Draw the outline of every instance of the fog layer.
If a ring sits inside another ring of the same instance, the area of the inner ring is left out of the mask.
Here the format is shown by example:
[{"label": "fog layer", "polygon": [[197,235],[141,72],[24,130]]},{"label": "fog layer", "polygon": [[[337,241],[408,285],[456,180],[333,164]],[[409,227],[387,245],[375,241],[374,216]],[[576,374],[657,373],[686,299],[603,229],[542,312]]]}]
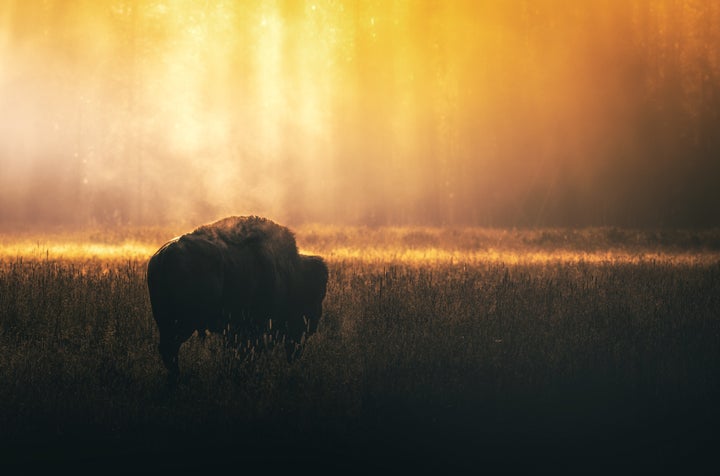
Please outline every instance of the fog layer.
[{"label": "fog layer", "polygon": [[228,215],[261,214],[287,223],[394,224],[512,226],[720,226],[720,2],[654,0],[358,1],[171,1],[139,0],[30,2],[6,0],[0,4],[0,227],[197,224]]}]

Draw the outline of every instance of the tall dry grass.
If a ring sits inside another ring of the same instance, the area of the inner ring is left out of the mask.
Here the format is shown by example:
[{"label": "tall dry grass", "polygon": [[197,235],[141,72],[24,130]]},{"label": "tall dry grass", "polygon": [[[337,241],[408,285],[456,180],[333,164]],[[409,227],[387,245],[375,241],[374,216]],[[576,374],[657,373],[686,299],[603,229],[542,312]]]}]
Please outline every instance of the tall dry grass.
[{"label": "tall dry grass", "polygon": [[[178,388],[168,394],[156,346],[158,338],[147,296],[144,259],[4,257],[0,265],[0,430],[6,461],[97,461],[123,454],[141,454],[158,462],[198,461],[189,454],[205,455],[218,465],[217,454],[244,461],[342,461],[351,466],[387,456],[397,462],[465,468],[481,461],[497,462],[518,451],[549,459],[560,445],[585,456],[591,448],[601,448],[610,455],[634,451],[656,455],[647,461],[651,468],[663,466],[674,452],[654,454],[657,445],[680,445],[688,454],[712,440],[712,426],[720,421],[715,404],[720,393],[720,262],[713,253],[713,239],[704,237],[694,260],[674,260],[672,254],[637,259],[516,261],[449,260],[421,261],[340,256],[329,259],[330,279],[322,325],[299,362],[288,366],[278,351],[247,361],[237,359],[215,335],[204,340],[194,337],[181,348],[182,378]],[[405,230],[372,240],[403,251],[397,239],[426,246],[436,238],[426,230]],[[325,251],[348,242],[359,248],[365,246],[360,235],[309,240],[310,233],[298,234],[299,245]],[[517,242],[520,247],[545,238],[534,231]],[[448,248],[446,238],[437,238],[436,246]],[[482,231],[473,240],[486,240]],[[670,243],[676,251],[688,248]]]}]

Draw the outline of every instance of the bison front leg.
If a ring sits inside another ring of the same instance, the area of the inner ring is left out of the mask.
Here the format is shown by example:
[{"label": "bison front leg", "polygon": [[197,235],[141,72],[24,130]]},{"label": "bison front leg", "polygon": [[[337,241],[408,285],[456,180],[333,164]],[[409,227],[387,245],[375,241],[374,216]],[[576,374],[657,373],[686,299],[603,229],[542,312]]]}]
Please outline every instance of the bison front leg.
[{"label": "bison front leg", "polygon": [[164,333],[161,329],[160,336],[159,353],[160,353],[163,363],[168,371],[168,382],[171,384],[176,384],[179,378],[179,364],[178,359],[180,346],[191,336],[192,331],[179,332],[168,329]]},{"label": "bison front leg", "polygon": [[160,343],[158,348],[163,362],[168,372],[168,381],[171,383],[176,383],[179,376],[179,371],[178,356],[181,343],[174,336],[165,334],[167,335],[161,335]]}]

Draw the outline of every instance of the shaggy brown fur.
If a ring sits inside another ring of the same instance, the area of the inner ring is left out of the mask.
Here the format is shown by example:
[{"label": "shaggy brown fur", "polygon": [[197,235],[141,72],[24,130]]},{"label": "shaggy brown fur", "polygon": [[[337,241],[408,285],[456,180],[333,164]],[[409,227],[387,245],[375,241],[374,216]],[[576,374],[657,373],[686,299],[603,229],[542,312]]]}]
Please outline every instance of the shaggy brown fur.
[{"label": "shaggy brown fur", "polygon": [[178,372],[177,357],[180,346],[194,331],[226,332],[229,328],[241,345],[250,346],[272,325],[274,337],[285,340],[288,361],[300,355],[304,336],[314,333],[321,315],[328,277],[327,267],[321,257],[300,255],[292,231],[268,219],[256,216],[244,217],[233,216],[203,226],[166,244],[155,253],[148,264],[148,284],[154,317],[160,331],[160,353],[171,375],[176,377]]}]

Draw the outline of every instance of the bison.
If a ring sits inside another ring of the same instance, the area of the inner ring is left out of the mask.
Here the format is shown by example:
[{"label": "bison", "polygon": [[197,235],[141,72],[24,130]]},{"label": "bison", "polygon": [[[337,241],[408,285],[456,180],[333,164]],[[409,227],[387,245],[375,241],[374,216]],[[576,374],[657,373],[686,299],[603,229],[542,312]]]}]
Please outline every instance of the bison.
[{"label": "bison", "polygon": [[178,354],[181,346],[196,330],[203,337],[207,331],[227,334],[229,344],[236,343],[240,347],[262,346],[263,336],[267,333],[284,342],[288,362],[300,356],[305,337],[316,332],[321,315],[328,279],[328,268],[321,257],[299,254],[293,233],[287,228],[261,216],[237,217],[233,216],[202,226],[165,244],[150,258],[147,269],[147,281],[153,316],[160,332],[159,351],[171,381],[179,376]]}]

